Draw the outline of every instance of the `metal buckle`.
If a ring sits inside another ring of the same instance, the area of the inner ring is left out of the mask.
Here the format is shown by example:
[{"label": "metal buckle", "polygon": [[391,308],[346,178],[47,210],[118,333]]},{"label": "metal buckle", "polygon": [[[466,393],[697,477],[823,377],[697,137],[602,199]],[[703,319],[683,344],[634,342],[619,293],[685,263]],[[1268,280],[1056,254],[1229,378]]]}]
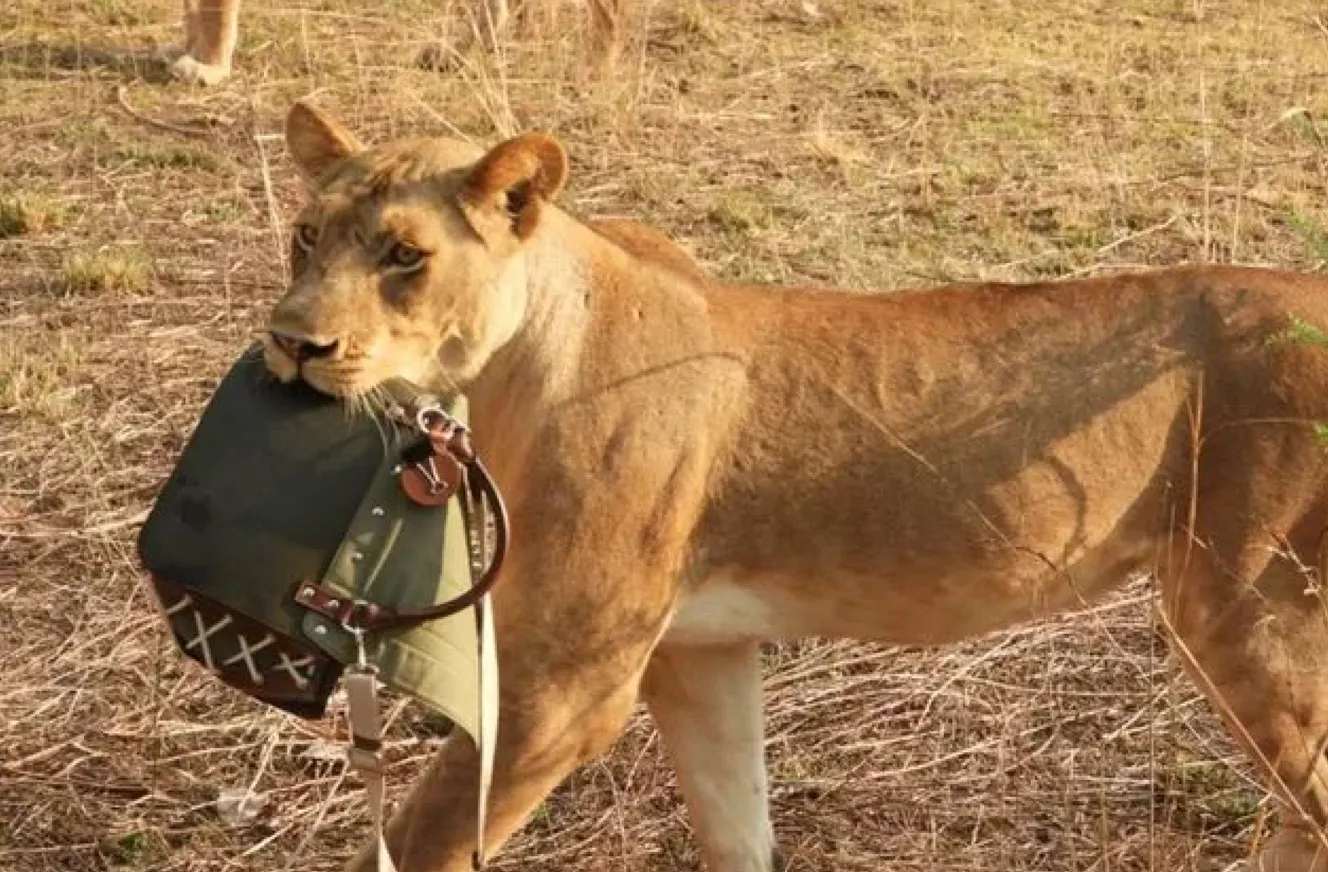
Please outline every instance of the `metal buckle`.
[{"label": "metal buckle", "polygon": [[347,627],[355,641],[356,653],[356,663],[349,668],[354,671],[360,673],[377,674],[377,667],[369,661],[367,647],[364,640],[366,632],[363,628],[355,627]]},{"label": "metal buckle", "polygon": [[350,602],[340,621],[341,627],[353,637],[356,648],[356,662],[351,668],[358,672],[365,673],[377,673],[377,667],[370,662],[365,640],[368,630],[353,621],[355,617],[362,609],[367,611],[370,605],[367,601],[356,599]]},{"label": "metal buckle", "polygon": [[415,423],[420,432],[426,434],[432,433],[430,423],[433,418],[441,419],[444,425],[447,436],[458,427],[459,423],[437,403],[422,406],[416,411]]}]

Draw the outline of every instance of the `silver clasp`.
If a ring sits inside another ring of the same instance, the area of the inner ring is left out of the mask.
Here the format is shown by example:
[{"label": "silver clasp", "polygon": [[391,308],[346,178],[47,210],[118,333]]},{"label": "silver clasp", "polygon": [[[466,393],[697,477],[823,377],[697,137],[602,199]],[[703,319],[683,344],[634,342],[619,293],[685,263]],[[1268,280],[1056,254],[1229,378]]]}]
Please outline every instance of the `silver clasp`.
[{"label": "silver clasp", "polygon": [[365,600],[355,600],[346,614],[346,618],[341,623],[342,628],[354,638],[356,661],[353,668],[357,671],[363,673],[377,673],[377,667],[370,661],[365,640],[367,633],[365,628],[351,622],[356,612],[363,607],[369,605]]},{"label": "silver clasp", "polygon": [[442,420],[446,428],[446,432],[450,433],[457,425],[457,421],[453,418],[438,404],[429,404],[419,408],[416,414],[415,424],[421,433],[427,434],[431,432],[431,419],[438,418]]}]

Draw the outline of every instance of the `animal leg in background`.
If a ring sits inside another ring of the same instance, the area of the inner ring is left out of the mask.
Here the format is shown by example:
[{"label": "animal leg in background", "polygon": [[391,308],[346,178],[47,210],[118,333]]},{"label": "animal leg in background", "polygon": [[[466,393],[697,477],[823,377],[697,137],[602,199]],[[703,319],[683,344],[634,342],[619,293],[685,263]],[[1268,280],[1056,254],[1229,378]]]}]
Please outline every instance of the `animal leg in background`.
[{"label": "animal leg in background", "polygon": [[185,52],[171,64],[172,74],[186,81],[209,85],[220,83],[230,75],[234,51],[238,35],[238,19],[240,0],[184,0],[183,23],[185,34]]}]

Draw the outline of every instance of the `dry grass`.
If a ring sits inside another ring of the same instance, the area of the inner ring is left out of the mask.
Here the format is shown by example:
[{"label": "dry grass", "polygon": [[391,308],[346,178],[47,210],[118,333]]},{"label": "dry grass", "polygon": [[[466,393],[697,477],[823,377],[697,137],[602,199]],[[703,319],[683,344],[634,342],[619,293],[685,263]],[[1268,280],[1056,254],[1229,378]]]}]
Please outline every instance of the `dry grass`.
[{"label": "dry grass", "polygon": [[[317,752],[335,727],[280,717],[216,686],[171,652],[139,580],[133,548],[135,527],[212,386],[283,284],[281,233],[298,185],[276,134],[289,100],[312,91],[370,137],[445,130],[487,141],[521,128],[552,129],[570,146],[574,176],[564,202],[582,213],[637,214],[670,231],[726,277],[823,282],[879,289],[952,280],[1082,274],[1142,263],[1233,260],[1319,269],[1328,258],[1325,204],[1328,24],[1312,0],[1107,2],[839,0],[811,18],[789,0],[659,2],[614,80],[596,87],[580,66],[573,28],[515,41],[496,65],[468,56],[455,73],[433,74],[410,66],[420,45],[459,25],[455,12],[431,0],[246,4],[237,79],[216,91],[170,85],[146,52],[176,38],[177,4],[168,0],[11,0],[0,8],[0,193],[64,204],[62,221],[30,221],[28,207],[1,209],[0,272],[0,726],[0,870],[334,869],[365,832],[360,791]],[[1153,630],[1142,583],[1092,612],[937,653],[810,642],[769,654],[770,752],[777,831],[799,870],[964,869],[1133,870],[1216,869],[1245,855],[1260,829],[1264,793]],[[612,756],[577,775],[545,805],[497,868],[687,870],[696,863],[669,769],[647,720],[638,719]],[[392,722],[392,787],[400,791],[439,740],[436,722],[410,705]],[[152,270],[99,265],[79,287],[132,293],[68,293],[73,256],[137,251]],[[252,784],[269,798],[257,820],[228,824],[214,809],[219,790]]]}]

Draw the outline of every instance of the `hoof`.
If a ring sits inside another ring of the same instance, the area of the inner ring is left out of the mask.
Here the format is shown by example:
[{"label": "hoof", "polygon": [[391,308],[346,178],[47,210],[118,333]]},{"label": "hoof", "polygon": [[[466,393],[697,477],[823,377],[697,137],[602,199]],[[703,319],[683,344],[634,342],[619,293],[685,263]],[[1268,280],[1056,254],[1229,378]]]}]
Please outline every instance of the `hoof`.
[{"label": "hoof", "polygon": [[178,58],[169,66],[173,76],[186,82],[211,86],[219,83],[229,77],[231,71],[229,65],[211,64],[201,63],[186,53]]}]

